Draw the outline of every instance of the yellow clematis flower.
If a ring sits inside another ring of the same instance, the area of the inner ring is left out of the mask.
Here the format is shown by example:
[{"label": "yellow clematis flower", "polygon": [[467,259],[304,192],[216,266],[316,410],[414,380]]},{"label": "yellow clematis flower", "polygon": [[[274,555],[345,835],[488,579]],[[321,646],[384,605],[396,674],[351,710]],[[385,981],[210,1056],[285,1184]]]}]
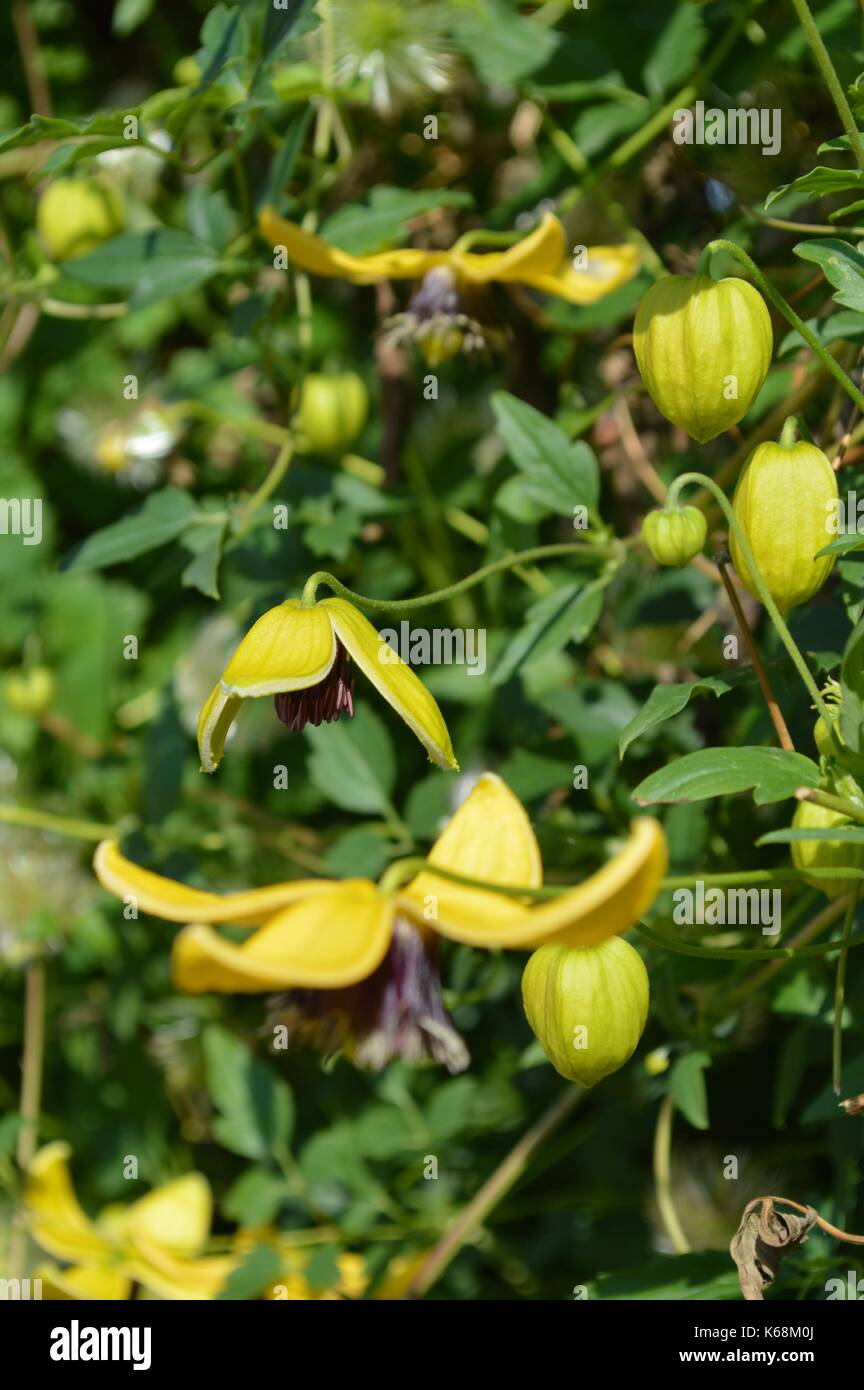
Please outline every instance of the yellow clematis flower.
[{"label": "yellow clematis flower", "polygon": [[456,244],[448,250],[397,248],[360,256],[350,254],[285,219],[268,206],[259,213],[259,227],[264,238],[275,248],[284,247],[290,261],[301,270],[321,277],[345,279],[362,286],[396,278],[421,282],[407,313],[391,321],[399,337],[413,337],[431,366],[462,352],[487,346],[483,324],[462,309],[471,309],[479,294],[493,283],[519,285],[559,297],[574,305],[592,304],[632,280],[640,266],[637,247],[627,244],[580,248],[579,268],[569,249],[563,224],[552,213],[546,213],[537,227],[505,251],[479,254]]},{"label": "yellow clematis flower", "polygon": [[639,256],[636,247],[629,244],[586,248],[585,269],[577,270],[570,258],[564,227],[557,217],[547,212],[538,226],[505,252],[478,253],[456,247],[447,250],[393,249],[355,257],[278,215],[269,205],[259,213],[259,226],[264,238],[274,246],[284,246],[291,261],[302,270],[321,277],[345,279],[364,286],[389,279],[421,280],[429,271],[443,266],[450,271],[457,285],[519,284],[560,297],[578,306],[593,303],[631,280],[638,270]]},{"label": "yellow clematis flower", "polygon": [[[395,1055],[413,1061],[430,1056],[455,1072],[467,1066],[468,1055],[443,1006],[434,934],[478,947],[531,950],[548,941],[584,946],[627,930],[653,902],[667,866],[664,830],[654,818],[635,819],[626,845],[582,884],[536,906],[529,899],[450,881],[424,869],[406,886],[395,886],[391,870],[378,885],[367,880],[295,881],[228,895],[203,892],[152,873],[123,858],[115,841],[104,841],[95,852],[94,869],[102,885],[120,898],[133,897],[141,911],[184,925],[173,946],[173,977],[178,987],[188,993],[285,991],[274,1018],[298,1042],[314,1045],[331,1054],[342,1049],[358,1065],[380,1069]],[[532,889],[542,886],[542,865],[537,842],[522,804],[496,775],[487,772],[449,822],[428,856],[427,864],[456,875],[506,887]],[[224,923],[258,928],[240,945],[213,928]]]},{"label": "yellow clematis flower", "polygon": [[438,705],[415,674],[356,607],[344,599],[332,597],[311,604],[292,598],[265,612],[243,638],[201,710],[198,726],[198,744],[202,770],[213,773],[221,761],[226,737],[244,699],[273,695],[278,717],[292,732],[354,714],[354,662],[417,736],[433,762],[443,768],[458,769],[447,728]]},{"label": "yellow clematis flower", "polygon": [[93,1222],[85,1213],[77,1200],[69,1171],[70,1145],[60,1141],[45,1145],[31,1161],[25,1186],[24,1204],[33,1240],[51,1255],[65,1262],[65,1267],[45,1265],[34,1272],[42,1281],[43,1297],[57,1299],[128,1300],[135,1284],[163,1299],[204,1300],[215,1298],[237,1261],[237,1256],[200,1256],[211,1226],[212,1200],[209,1184],[203,1176],[194,1172],[162,1186],[130,1204],[112,1204]]}]

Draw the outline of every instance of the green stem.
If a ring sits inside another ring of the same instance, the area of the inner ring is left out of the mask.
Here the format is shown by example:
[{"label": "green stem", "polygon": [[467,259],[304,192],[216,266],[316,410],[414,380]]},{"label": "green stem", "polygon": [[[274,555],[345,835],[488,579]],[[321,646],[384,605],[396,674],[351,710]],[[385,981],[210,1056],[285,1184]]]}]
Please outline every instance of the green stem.
[{"label": "green stem", "polygon": [[0,823],[19,825],[49,831],[84,840],[97,841],[116,836],[117,828],[111,825],[58,816],[51,813],[39,811],[29,808],[6,804],[0,804]]},{"label": "green stem", "polygon": [[348,588],[326,571],[318,571],[312,574],[304,587],[302,601],[307,605],[314,604],[318,587],[323,584],[330,588],[334,594],[373,611],[408,612],[443,601],[467,591],[494,575],[534,561],[570,555],[589,559],[594,558],[609,559],[619,553],[619,548],[577,543],[559,543],[530,549],[506,556],[480,568],[462,580],[439,590],[408,600],[379,600],[366,597]]},{"label": "green stem", "polygon": [[864,170],[864,141],[855,121],[844,91],[806,0],[791,0],[808,42],[833,100],[847,135],[859,169]]},{"label": "green stem", "polygon": [[763,274],[751,257],[733,242],[725,239],[715,239],[706,245],[701,255],[697,269],[699,273],[706,273],[712,254],[724,251],[738,261],[749,273],[760,290],[798,333],[822,362],[829,372],[860,409],[864,412],[864,396],[818,338]]},{"label": "green stem", "polygon": [[831,951],[847,951],[864,944],[864,930],[844,941],[819,941],[809,947],[702,947],[695,942],[677,941],[645,926],[644,922],[635,922],[632,929],[656,947],[663,947],[664,951],[674,951],[676,955],[691,955],[703,960],[796,960],[804,956],[831,955]]},{"label": "green stem", "polygon": [[840,1095],[842,1076],[842,1024],[849,948],[852,940],[852,928],[855,918],[861,885],[859,884],[850,896],[847,906],[843,930],[842,947],[837,963],[832,1045],[832,1059],[833,1087],[836,1095]]},{"label": "green stem", "polygon": [[238,538],[246,535],[252,526],[257,510],[272,494],[283,478],[290,464],[294,447],[293,437],[289,435],[284,441],[274,462],[262,483],[243,507],[234,529],[234,533]]},{"label": "green stem", "polygon": [[864,943],[864,931],[843,940],[837,940],[798,947],[738,948],[734,947],[710,947],[682,942],[665,936],[639,922],[634,924],[634,930],[654,945],[676,953],[703,959],[731,960],[796,960],[800,958],[822,956],[835,951],[848,950]]},{"label": "green stem", "polygon": [[224,414],[206,403],[193,400],[180,400],[163,408],[162,413],[170,419],[196,418],[211,424],[215,427],[222,427],[281,446],[291,437],[290,431],[283,427],[256,418]]},{"label": "green stem", "polygon": [[851,800],[820,789],[802,788],[795,794],[800,801],[809,801],[834,811],[860,823],[864,823],[864,807]]},{"label": "green stem", "polygon": [[569,1087],[534,1126],[526,1132],[491,1176],[462,1211],[429,1255],[412,1281],[408,1291],[409,1296],[421,1297],[427,1293],[465,1243],[483,1223],[489,1214],[525,1172],[533,1155],[581,1102],[586,1093],[581,1087]]},{"label": "green stem", "polygon": [[720,506],[743,554],[759,596],[780,638],[834,741],[838,756],[842,753],[829,711],[803,657],[765,583],[755,560],[744,529],[740,524],[726,496],[713,480],[702,473],[688,472],[680,475],[670,486],[666,505],[675,505],[680,491],[689,483],[697,483],[709,491]]},{"label": "green stem", "polygon": [[[705,888],[731,886],[747,884],[758,885],[770,885],[783,882],[808,881],[795,869],[774,868],[743,871],[734,871],[726,873],[687,875],[664,878],[661,885],[661,891],[673,891],[677,889],[691,888],[701,882]],[[833,876],[835,870],[807,871],[811,875],[819,871]]]}]

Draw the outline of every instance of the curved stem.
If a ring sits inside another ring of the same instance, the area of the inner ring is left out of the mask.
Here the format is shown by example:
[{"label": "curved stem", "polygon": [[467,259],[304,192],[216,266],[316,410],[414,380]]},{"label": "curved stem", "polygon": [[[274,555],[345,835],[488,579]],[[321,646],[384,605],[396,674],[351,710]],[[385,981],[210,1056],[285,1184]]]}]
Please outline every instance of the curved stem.
[{"label": "curved stem", "polygon": [[849,139],[859,169],[864,170],[864,141],[853,116],[844,91],[806,0],[791,0],[798,18]]},{"label": "curved stem", "polygon": [[835,1094],[839,1095],[841,1090],[842,1070],[842,1026],[849,947],[857,908],[861,885],[859,884],[849,898],[844,924],[842,946],[837,963],[832,1041],[832,1077]]},{"label": "curved stem", "polygon": [[252,526],[257,510],[272,494],[284,476],[290,464],[294,448],[293,437],[289,434],[283,443],[275,460],[262,483],[256,491],[244,505],[234,528],[234,535],[239,538],[245,536]]},{"label": "curved stem", "polygon": [[503,557],[480,568],[464,579],[443,588],[411,600],[379,600],[366,597],[348,588],[328,572],[318,571],[312,574],[304,587],[302,601],[309,606],[315,602],[318,587],[323,584],[330,588],[334,594],[373,611],[408,612],[440,602],[465,592],[493,575],[538,560],[577,554],[587,559],[594,558],[607,559],[619,553],[619,547],[607,547],[576,543],[561,543],[533,548]]},{"label": "curved stem", "polygon": [[813,677],[778,608],[767,588],[755,560],[747,537],[726,496],[713,480],[698,472],[690,472],[680,475],[669,488],[668,503],[674,505],[682,488],[689,483],[697,483],[710,492],[720,506],[744,556],[758,592],[759,597],[808,692],[822,717],[840,756],[842,752],[831,716]]},{"label": "curved stem", "polygon": [[656,1203],[662,1220],[676,1253],[680,1255],[689,1253],[691,1248],[678,1218],[672,1194],[671,1169],[671,1148],[674,1105],[671,1094],[667,1092],[661,1103],[655,1131],[653,1158]]},{"label": "curved stem", "polygon": [[423,1297],[443,1273],[461,1248],[523,1174],[535,1153],[584,1098],[586,1091],[572,1085],[521,1138],[496,1170],[461,1212],[424,1262],[408,1289],[408,1296]]},{"label": "curved stem", "polygon": [[823,363],[825,367],[862,411],[864,411],[864,396],[824,345],[764,275],[750,256],[733,242],[725,239],[716,239],[707,244],[700,257],[698,269],[706,274],[711,255],[724,250],[746,268],[760,290],[786,319]]}]

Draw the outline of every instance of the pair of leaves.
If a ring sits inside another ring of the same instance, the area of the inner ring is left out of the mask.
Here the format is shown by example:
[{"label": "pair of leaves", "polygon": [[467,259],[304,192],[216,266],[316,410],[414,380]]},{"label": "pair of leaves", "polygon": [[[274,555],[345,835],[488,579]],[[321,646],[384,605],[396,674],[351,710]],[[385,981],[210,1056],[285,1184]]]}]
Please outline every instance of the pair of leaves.
[{"label": "pair of leaves", "polygon": [[599,497],[599,471],[595,454],[585,442],[571,440],[560,426],[525,402],[505,391],[496,391],[491,398],[499,434],[512,460],[523,476],[525,492],[544,512],[573,517],[576,506],[583,506],[590,512],[596,509]]}]

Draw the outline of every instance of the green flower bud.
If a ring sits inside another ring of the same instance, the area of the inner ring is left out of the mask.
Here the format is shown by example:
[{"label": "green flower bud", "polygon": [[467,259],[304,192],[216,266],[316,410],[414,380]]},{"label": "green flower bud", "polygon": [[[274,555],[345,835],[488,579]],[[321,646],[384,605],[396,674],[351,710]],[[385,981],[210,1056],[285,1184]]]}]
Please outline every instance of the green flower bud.
[{"label": "green flower bud", "polygon": [[[745,533],[756,564],[770,594],[783,615],[793,607],[808,601],[823,585],[834,565],[835,556],[813,557],[833,539],[827,528],[830,507],[838,498],[837,478],[826,455],[812,444],[801,442],[789,445],[767,442],[755,448],[740,478],[733,498],[733,511]],[[730,554],[741,581],[754,596],[759,597],[754,580],[733,530],[730,534]]]},{"label": "green flower bud", "polygon": [[[864,845],[828,840],[803,840],[791,842],[792,862],[810,884],[819,889],[832,899],[848,894],[856,887],[854,880],[847,878],[828,879],[808,876],[807,871],[813,869],[864,869]],[[857,823],[841,813],[808,801],[801,801],[796,810],[791,823],[795,829],[832,829],[853,826]],[[860,802],[859,788],[851,778],[844,778],[831,790]]]},{"label": "green flower bud", "polygon": [[741,278],[729,278],[716,282],[706,275],[663,277],[644,294],[636,315],[633,341],[638,367],[651,397],[662,414],[703,444],[737,423],[749,410],[767,375],[773,349],[772,328],[767,308],[758,290]]},{"label": "green flower bud", "polygon": [[705,517],[697,507],[688,506],[679,508],[665,508],[652,511],[645,516],[642,526],[642,538],[653,558],[661,565],[679,567],[686,564],[702,551],[707,537],[707,525]]},{"label": "green flower bud", "polygon": [[628,943],[615,935],[591,946],[575,947],[551,943],[541,947],[531,955],[522,978],[523,1004],[528,1022],[550,1061],[562,1076],[589,1088],[624,1065],[635,1050],[647,1019],[649,992],[647,972],[640,956]]},{"label": "green flower bud", "polygon": [[354,372],[332,375],[317,373],[308,374],[303,380],[297,421],[303,444],[307,451],[324,454],[343,454],[363,429],[368,411],[368,393],[363,379]]}]

